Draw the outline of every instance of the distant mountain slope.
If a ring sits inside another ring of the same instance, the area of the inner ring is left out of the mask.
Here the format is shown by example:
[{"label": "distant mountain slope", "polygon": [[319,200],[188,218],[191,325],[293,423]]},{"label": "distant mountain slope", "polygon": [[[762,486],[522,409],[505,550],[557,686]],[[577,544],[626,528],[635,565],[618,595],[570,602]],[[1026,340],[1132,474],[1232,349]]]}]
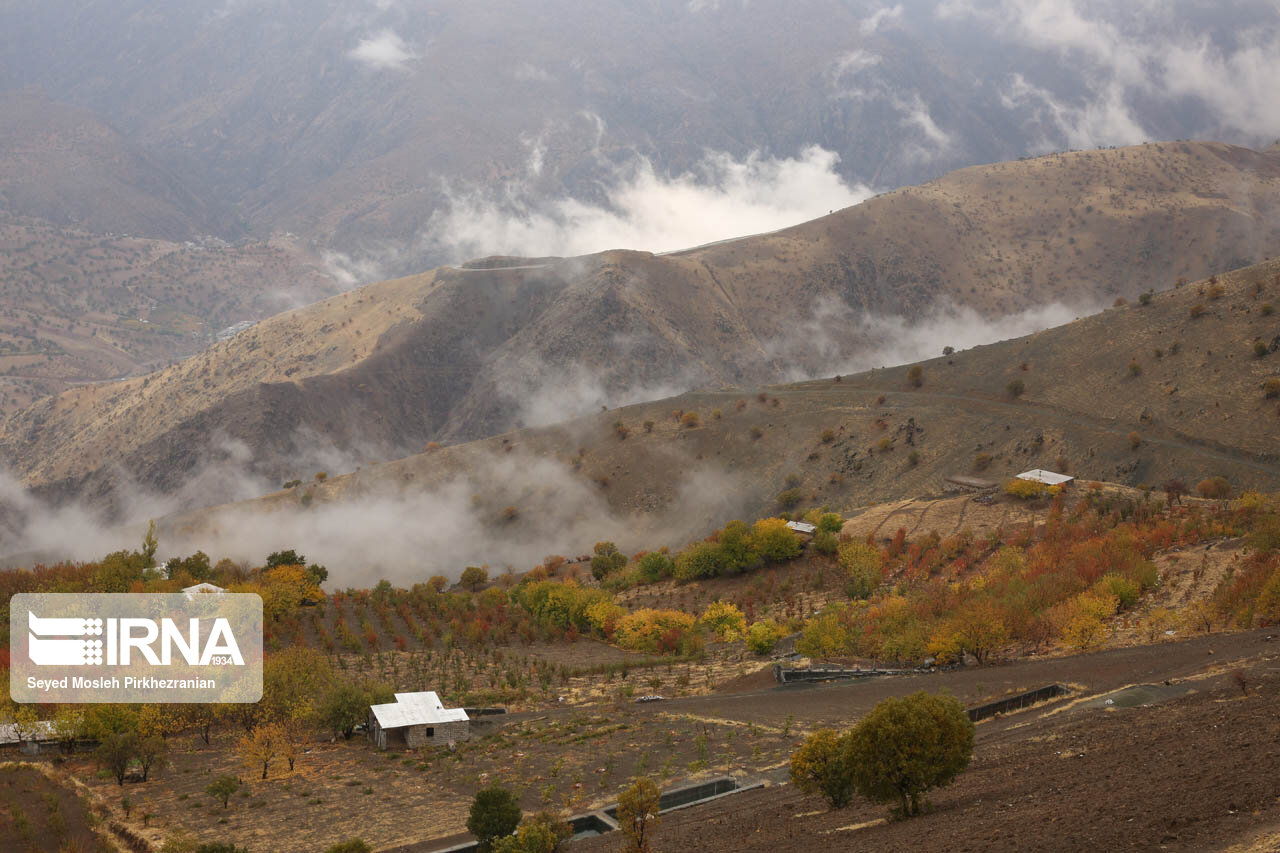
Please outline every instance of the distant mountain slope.
[{"label": "distant mountain slope", "polygon": [[205,348],[219,331],[238,322],[255,321],[341,290],[312,254],[287,237],[229,245],[216,239],[176,242],[133,236],[96,234],[28,217],[13,217],[0,211],[0,414],[6,415],[69,386],[147,372]]},{"label": "distant mountain slope", "polygon": [[201,234],[218,234],[228,238],[243,230],[227,212],[217,210],[176,176],[89,110],[52,101],[36,88],[0,93],[0,212],[42,219],[57,225],[90,232],[184,240]]},{"label": "distant mountain slope", "polygon": [[1082,0],[1059,20],[1034,3],[814,0],[768,3],[721,0],[542,0],[538,3],[368,0],[45,0],[0,2],[0,90],[43,85],[51,98],[93,111],[193,186],[205,201],[236,212],[263,237],[282,229],[346,250],[395,244],[403,256],[389,263],[399,274],[423,267],[432,253],[416,242],[455,193],[476,188],[598,201],[619,164],[647,157],[661,175],[696,170],[709,149],[741,160],[753,152],[786,159],[815,144],[839,154],[844,179],[883,188],[918,183],[949,170],[1060,149],[1175,138],[1217,138],[1248,145],[1270,142],[1277,130],[1264,91],[1278,26],[1273,3],[1193,0],[1160,11]]},{"label": "distant mountain slope", "polygon": [[[1153,295],[1148,304],[1131,303],[1050,330],[921,362],[921,386],[910,384],[906,366],[780,386],[700,392],[592,415],[575,421],[438,449],[292,488],[251,501],[181,514],[163,521],[160,536],[173,547],[249,556],[298,541],[342,571],[370,567],[410,578],[479,563],[528,567],[548,553],[573,553],[599,538],[614,538],[626,548],[681,545],[735,516],[752,517],[780,511],[780,497],[802,508],[826,505],[845,511],[874,502],[940,494],[953,474],[1001,481],[1028,468],[1063,470],[1077,477],[1159,487],[1173,477],[1194,486],[1205,477],[1225,476],[1234,489],[1280,490],[1280,396],[1269,396],[1264,383],[1280,377],[1280,261],[1272,261]],[[928,507],[908,517],[913,535],[929,531]]]},{"label": "distant mountain slope", "polygon": [[[973,326],[1051,303],[1092,305],[1249,263],[1280,251],[1280,155],[1212,143],[1177,143],[1062,155],[967,169],[917,188],[905,189],[787,230],[668,255],[618,251],[568,260],[494,262],[493,268],[449,269],[369,286],[272,319],[181,364],[144,378],[74,389],[9,418],[0,433],[5,458],[27,484],[57,495],[108,495],[122,475],[150,489],[175,493],[229,441],[248,450],[256,473],[280,482],[332,451],[354,463],[417,451],[427,442],[475,439],[523,424],[552,423],[597,407],[656,397],[685,388],[757,383],[841,371],[913,357],[897,345],[917,325],[926,330],[924,345],[934,353],[952,336],[982,337]],[[968,310],[956,322],[935,319],[940,307]]]}]

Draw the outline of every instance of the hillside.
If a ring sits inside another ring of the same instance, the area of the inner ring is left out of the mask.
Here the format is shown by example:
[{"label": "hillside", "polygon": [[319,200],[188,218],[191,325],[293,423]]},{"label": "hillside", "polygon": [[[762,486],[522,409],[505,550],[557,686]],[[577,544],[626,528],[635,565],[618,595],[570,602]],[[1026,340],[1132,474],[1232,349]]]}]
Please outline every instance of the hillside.
[{"label": "hillside", "polygon": [[120,234],[104,235],[56,225],[44,220],[9,215],[0,210],[0,414],[6,415],[78,383],[103,381],[147,372],[204,349],[219,331],[238,322],[257,320],[334,293],[340,288],[311,252],[289,237],[231,245],[212,237],[178,242]]},{"label": "hillside", "polygon": [[[1280,302],[1280,261],[1272,261],[1217,278],[1223,294],[1215,300],[1207,282],[1190,284],[1050,330],[921,362],[924,385],[913,389],[904,367],[779,386],[699,392],[427,452],[313,483],[307,470],[293,472],[304,484],[256,500],[173,517],[162,523],[163,538],[177,547],[253,554],[303,540],[330,566],[368,566],[398,576],[408,565],[451,571],[467,563],[530,565],[548,553],[573,553],[604,537],[627,547],[678,546],[735,516],[749,518],[778,512],[783,491],[802,508],[827,505],[844,512],[875,502],[940,494],[950,488],[943,478],[959,474],[1000,480],[1030,468],[1063,469],[1080,478],[1157,486],[1174,477],[1193,485],[1205,478],[1222,475],[1237,489],[1280,487],[1280,461],[1274,441],[1280,398],[1266,396],[1265,380],[1280,377],[1280,321],[1261,306]],[[1016,379],[1025,389],[1016,399],[1007,389]]]},{"label": "hillside", "polygon": [[213,232],[229,238],[244,229],[233,218],[201,198],[180,177],[154,160],[147,152],[89,110],[54,101],[36,87],[0,93],[0,211],[45,220],[56,225],[95,233],[131,234],[178,241]]},{"label": "hillside", "polygon": [[[174,493],[217,455],[210,448],[221,441],[241,442],[253,451],[252,473],[280,482],[327,459],[349,466],[412,453],[428,442],[476,439],[518,426],[557,422],[588,410],[690,389],[833,373],[912,357],[942,334],[962,335],[959,345],[1008,335],[1007,326],[983,330],[983,321],[1012,316],[1014,329],[1045,324],[1043,317],[1015,315],[1053,303],[1085,307],[1268,257],[1280,244],[1280,155],[1209,143],[1183,143],[1060,155],[961,171],[929,184],[884,195],[799,227],[668,255],[616,251],[567,260],[496,260],[478,268],[448,269],[369,286],[278,317],[153,376],[71,390],[11,417],[3,427],[4,456],[26,484],[53,495],[110,494],[115,476],[101,467],[106,458],[147,489]],[[920,339],[896,346],[917,325]],[[1041,368],[1056,378],[1060,367],[1045,361]]]}]

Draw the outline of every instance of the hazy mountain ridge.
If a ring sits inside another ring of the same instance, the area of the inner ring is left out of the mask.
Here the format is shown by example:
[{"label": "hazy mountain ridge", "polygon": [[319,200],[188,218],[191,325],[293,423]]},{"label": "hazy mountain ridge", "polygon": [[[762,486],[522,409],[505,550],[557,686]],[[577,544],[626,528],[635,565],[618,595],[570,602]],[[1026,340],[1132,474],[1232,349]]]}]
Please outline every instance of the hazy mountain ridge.
[{"label": "hazy mountain ridge", "polygon": [[1023,325],[982,327],[1055,302],[1084,313],[1087,307],[1266,257],[1280,246],[1280,156],[1211,143],[1179,143],[1063,155],[964,170],[784,231],[662,256],[623,251],[489,269],[450,269],[373,285],[279,317],[151,377],[72,390],[11,417],[3,426],[4,453],[26,484],[56,494],[109,496],[120,481],[175,493],[228,443],[245,448],[255,474],[277,482],[308,474],[320,447],[353,465],[414,451],[430,441],[475,439],[524,424],[552,423],[595,408],[664,396],[686,388],[759,383],[866,367],[937,351],[939,336],[969,345],[1070,319],[1069,308],[1057,308],[1057,321],[1031,316]]},{"label": "hazy mountain ridge", "polygon": [[[547,553],[573,553],[604,536],[629,547],[680,546],[736,515],[750,518],[779,511],[779,495],[790,488],[805,506],[828,505],[841,512],[873,502],[939,494],[949,488],[943,478],[963,474],[998,481],[1030,468],[1062,469],[1079,478],[1158,486],[1175,477],[1193,486],[1202,479],[1224,475],[1236,490],[1280,488],[1280,453],[1273,442],[1280,402],[1263,388],[1267,379],[1280,379],[1280,323],[1261,306],[1280,301],[1280,260],[1154,294],[1148,304],[1132,303],[1042,332],[922,361],[922,385],[910,384],[906,366],[778,386],[701,391],[592,415],[570,422],[437,449],[271,494],[256,500],[184,513],[164,520],[161,534],[177,548],[261,549],[276,541],[307,541],[331,566],[394,573],[431,555],[430,569],[453,570],[462,565],[535,562]],[[1270,349],[1260,357],[1253,347],[1261,339]]]}]

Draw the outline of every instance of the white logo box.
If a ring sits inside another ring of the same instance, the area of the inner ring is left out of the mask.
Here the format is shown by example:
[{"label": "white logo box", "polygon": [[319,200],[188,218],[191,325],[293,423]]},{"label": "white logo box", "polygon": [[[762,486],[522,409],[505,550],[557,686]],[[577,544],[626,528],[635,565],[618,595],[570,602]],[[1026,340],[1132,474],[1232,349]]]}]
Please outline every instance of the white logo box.
[{"label": "white logo box", "polygon": [[13,700],[23,703],[222,703],[258,702],[262,693],[262,600],[257,594],[219,593],[132,594],[53,593],[17,594],[10,601],[11,660],[10,690]]}]

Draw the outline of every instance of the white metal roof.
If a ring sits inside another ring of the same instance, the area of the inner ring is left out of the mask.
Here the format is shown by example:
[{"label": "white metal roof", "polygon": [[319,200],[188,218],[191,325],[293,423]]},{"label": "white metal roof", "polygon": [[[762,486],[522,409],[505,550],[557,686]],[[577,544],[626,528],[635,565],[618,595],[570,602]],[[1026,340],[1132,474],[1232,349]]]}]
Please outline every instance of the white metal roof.
[{"label": "white metal roof", "polygon": [[185,588],[181,591],[189,595],[199,593],[220,593],[225,592],[225,589],[207,582],[202,582]]},{"label": "white metal roof", "polygon": [[794,521],[788,521],[786,524],[787,527],[795,531],[806,533],[812,533],[816,531],[817,527],[815,525],[804,522]]},{"label": "white metal roof", "polygon": [[[37,721],[34,727],[26,733],[26,740],[45,741],[55,738],[56,732],[53,721]],[[0,744],[10,744],[20,742],[19,731],[16,724],[8,723],[0,723]]]},{"label": "white metal roof", "polygon": [[1050,485],[1060,485],[1072,481],[1073,477],[1053,472],[1040,469],[1034,469],[1017,475],[1018,479],[1034,481]]},{"label": "white metal roof", "polygon": [[396,693],[396,702],[370,706],[372,711],[380,727],[384,729],[416,725],[431,725],[443,723],[465,721],[469,719],[464,709],[458,708],[451,709],[445,708],[434,690],[411,693]]}]

